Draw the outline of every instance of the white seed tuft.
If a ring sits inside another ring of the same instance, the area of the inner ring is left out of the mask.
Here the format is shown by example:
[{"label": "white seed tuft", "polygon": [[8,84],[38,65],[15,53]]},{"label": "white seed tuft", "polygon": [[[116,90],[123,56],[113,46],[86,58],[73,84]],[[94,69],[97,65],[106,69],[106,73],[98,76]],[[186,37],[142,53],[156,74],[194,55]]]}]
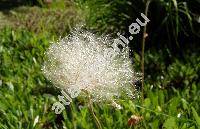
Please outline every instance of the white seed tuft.
[{"label": "white seed tuft", "polygon": [[62,89],[66,90],[72,86],[78,87],[81,91],[87,91],[91,96],[93,101],[111,101],[114,99],[118,98],[124,94],[130,96],[130,97],[134,96],[133,82],[137,80],[129,58],[129,51],[128,47],[124,48],[122,52],[117,52],[111,47],[112,43],[110,38],[106,36],[104,37],[98,37],[90,32],[79,29],[75,29],[69,36],[51,45],[45,54],[47,58],[45,61],[42,69],[46,77],[56,86]]}]

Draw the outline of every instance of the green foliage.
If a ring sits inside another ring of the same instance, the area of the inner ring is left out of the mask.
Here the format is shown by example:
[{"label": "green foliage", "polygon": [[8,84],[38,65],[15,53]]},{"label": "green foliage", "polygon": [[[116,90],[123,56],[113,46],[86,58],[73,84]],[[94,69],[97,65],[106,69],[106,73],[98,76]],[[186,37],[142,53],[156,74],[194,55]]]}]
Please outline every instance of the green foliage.
[{"label": "green foliage", "polygon": [[[152,0],[148,12],[148,16],[151,21],[147,27],[147,33],[149,33],[149,37],[148,40],[150,44],[146,46],[148,48],[157,47],[160,49],[164,49],[163,46],[167,46],[170,51],[172,51],[176,48],[175,54],[179,54],[178,52],[183,48],[187,47],[186,44],[194,44],[197,42],[190,42],[200,37],[199,29],[199,25],[196,19],[199,15],[196,10],[199,8],[199,4],[198,0],[196,1],[171,0]],[[130,35],[128,31],[128,26],[135,21],[135,19],[140,17],[140,13],[144,11],[145,6],[145,2],[141,0],[136,0],[132,1],[122,0],[107,1],[101,0],[78,0],[76,2],[79,8],[82,10],[85,17],[85,22],[88,28],[101,33],[107,33],[111,35],[116,36],[116,32],[121,32],[127,37]],[[141,36],[134,36],[134,40],[132,40],[131,44],[134,44],[134,48],[140,49],[139,41],[141,41]],[[184,42],[183,37],[188,40]]]},{"label": "green foliage", "polygon": [[125,24],[126,21],[131,19],[131,17],[126,13],[131,13],[127,10],[130,9],[130,1],[122,0],[108,1],[98,0],[92,1],[94,0],[77,0],[76,2],[78,7],[81,9],[85,17],[85,23],[87,27],[88,28],[92,30],[97,31],[101,33],[106,33],[113,34],[119,31],[125,30],[125,29],[127,26]]},{"label": "green foliage", "polygon": [[[10,10],[9,15],[3,13],[5,20],[9,22],[10,27],[4,27],[0,32],[0,129],[21,129],[34,128],[39,129],[44,128],[75,128],[80,129],[84,128],[88,129],[96,127],[91,114],[88,109],[87,101],[80,98],[74,99],[70,106],[66,106],[65,109],[61,115],[56,115],[51,109],[52,104],[58,100],[56,95],[60,94],[59,89],[53,88],[49,82],[44,77],[41,71],[41,64],[42,66],[45,51],[48,47],[50,42],[57,40],[59,35],[64,35],[69,32],[71,26],[85,18],[86,26],[91,29],[107,33],[113,30],[113,33],[117,31],[123,31],[128,25],[130,20],[134,18],[135,12],[141,12],[143,7],[140,1],[129,2],[117,0],[112,2],[87,0],[76,1],[76,8],[73,2],[67,6],[63,4],[63,0],[59,3],[52,3],[49,7],[44,4],[44,8],[32,7],[22,7]],[[108,104],[100,103],[94,105],[96,114],[105,129],[113,129],[133,128],[138,129],[142,128],[151,129],[163,128],[170,129],[193,129],[200,128],[200,84],[199,80],[200,70],[200,58],[198,50],[193,50],[183,49],[185,50],[181,58],[173,55],[168,48],[158,50],[150,49],[145,53],[145,90],[144,88],[145,97],[144,102],[137,98],[132,100],[119,100],[119,104],[124,108],[122,110],[118,110]],[[187,29],[182,26],[182,18],[187,16],[188,28],[190,28],[190,3],[188,8],[180,1],[171,0],[169,1],[160,1],[167,11],[168,17],[164,19],[163,24],[169,24],[169,33],[178,36],[179,32],[187,30],[192,31],[192,29]],[[143,116],[143,120],[132,127],[127,124],[131,115]],[[135,51],[134,56],[134,67],[138,72],[140,68],[140,56]],[[133,12],[128,9],[135,8]],[[183,12],[184,16],[179,17]]]},{"label": "green foliage", "polygon": [[[169,57],[170,54],[161,51],[157,52],[154,50],[150,50],[146,52],[145,57],[145,66],[149,66],[145,68],[147,80],[150,83],[157,84],[164,88],[175,87],[177,88],[190,87],[193,83],[198,84],[199,82],[200,63],[200,59],[197,53],[191,53],[185,52],[184,55],[184,59],[180,59],[175,57]],[[138,66],[140,65],[138,64],[137,64]]]},{"label": "green foliage", "polygon": [[[48,84],[45,80],[40,70],[43,60],[43,53],[48,46],[50,41],[54,40],[54,37],[46,33],[38,35],[25,30],[19,30],[15,31],[11,29],[5,28],[0,34],[1,37],[0,44],[2,59],[1,70],[1,76],[2,84],[0,92],[0,113],[2,117],[0,119],[0,128],[58,128],[62,126],[69,128],[94,128],[95,124],[87,107],[87,104],[81,99],[74,100],[70,107],[66,107],[66,109],[63,113],[61,118],[54,113],[51,109],[53,102],[56,102],[56,94],[45,90],[38,89],[38,87],[46,88]],[[198,127],[199,119],[198,113],[200,108],[198,103],[200,103],[199,89],[199,85],[192,81],[188,84],[183,82],[184,89],[180,91],[174,88],[171,90],[159,88],[162,83],[158,80],[153,86],[146,84],[145,89],[146,97],[143,103],[136,99],[132,101],[125,101],[121,100],[119,103],[123,106],[123,110],[118,110],[109,105],[103,104],[95,105],[95,111],[97,116],[100,120],[104,128],[130,128],[127,124],[129,117],[134,114],[143,116],[144,118],[142,122],[135,126],[135,128],[152,128],[152,129],[161,127],[166,128],[190,128]],[[173,69],[181,68],[180,72],[184,72],[184,76],[195,80],[196,76],[192,76],[194,72],[187,72],[188,69],[184,70],[185,65],[176,60],[170,67],[176,67]],[[169,76],[168,79],[172,80],[177,76]],[[38,123],[34,124],[37,119],[39,117]],[[193,71],[192,66],[188,71]],[[83,109],[79,109],[81,103]],[[35,94],[35,90],[40,93]],[[191,87],[185,87],[185,86],[192,85]],[[175,73],[179,75],[179,71]],[[176,116],[180,113],[180,117]],[[192,62],[187,62],[192,64],[194,61]]]},{"label": "green foliage", "polygon": [[46,83],[42,74],[40,70],[41,64],[43,61],[42,56],[45,50],[49,43],[46,39],[51,39],[47,34],[41,35],[34,35],[30,32],[21,30],[14,31],[8,28],[6,28],[1,31],[0,35],[1,39],[0,38],[1,58],[1,65],[0,70],[2,83],[0,93],[0,103],[1,107],[0,112],[1,115],[0,124],[2,128],[32,128],[36,125],[32,124],[38,115],[41,122],[49,121],[52,117],[53,113],[46,113],[50,104],[51,100],[41,94],[37,96],[33,95],[32,92],[34,88],[44,86]]},{"label": "green foliage", "polygon": [[[7,12],[7,13],[2,15],[2,23],[5,27],[5,25],[10,26],[17,29],[18,28],[27,29],[32,32],[37,33],[42,33],[46,32],[51,33],[55,35],[63,36],[67,34],[73,28],[71,27],[75,25],[82,21],[83,17],[79,14],[78,9],[77,10],[73,4],[74,3],[69,4],[65,3],[65,8],[63,4],[53,3],[52,2],[51,7],[47,8],[41,8],[34,6],[35,7],[30,7],[22,6]],[[2,29],[3,27],[0,24],[0,26]],[[0,18],[1,20],[1,16],[0,14]]]},{"label": "green foliage", "polygon": [[[167,1],[169,0],[165,1],[161,1],[161,3],[165,8],[165,9],[167,12],[166,16],[163,21],[162,24],[165,24],[167,26],[168,30],[168,33],[169,35],[171,31],[172,33],[171,37],[172,35],[173,37],[176,41],[177,45],[179,45],[177,40],[180,32],[182,31],[183,32],[187,35],[188,33],[187,31],[189,30],[193,31],[192,19],[189,8],[188,7],[188,3],[184,1],[171,0]],[[170,30],[170,28],[175,28],[172,30]],[[190,33],[192,32],[188,32]]]}]

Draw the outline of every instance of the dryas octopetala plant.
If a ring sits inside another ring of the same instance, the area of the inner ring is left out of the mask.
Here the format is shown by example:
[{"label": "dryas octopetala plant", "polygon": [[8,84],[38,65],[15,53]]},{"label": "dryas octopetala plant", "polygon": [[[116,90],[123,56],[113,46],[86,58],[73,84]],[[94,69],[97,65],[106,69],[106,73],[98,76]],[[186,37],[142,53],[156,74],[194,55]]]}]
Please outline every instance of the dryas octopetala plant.
[{"label": "dryas octopetala plant", "polygon": [[115,51],[112,45],[113,41],[107,36],[99,37],[87,31],[80,29],[75,29],[69,36],[62,39],[57,42],[52,44],[48,49],[45,54],[47,58],[44,63],[42,70],[46,77],[57,87],[63,90],[66,90],[72,87],[77,89],[83,92],[82,97],[86,91],[90,96],[93,101],[105,101],[112,102],[121,97],[125,95],[125,96],[134,97],[134,87],[133,82],[138,79],[132,67],[131,62],[129,58],[129,51],[128,46],[124,47],[121,52]]}]

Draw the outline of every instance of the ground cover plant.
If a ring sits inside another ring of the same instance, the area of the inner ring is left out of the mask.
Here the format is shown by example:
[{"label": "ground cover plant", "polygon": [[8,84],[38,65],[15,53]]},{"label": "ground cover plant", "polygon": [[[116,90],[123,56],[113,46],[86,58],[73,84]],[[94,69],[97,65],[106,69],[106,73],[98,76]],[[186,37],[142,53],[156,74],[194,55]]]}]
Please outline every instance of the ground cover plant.
[{"label": "ground cover plant", "polygon": [[[25,129],[29,128],[42,129],[56,128],[79,129],[88,129],[97,128],[96,123],[88,106],[88,100],[80,97],[75,98],[70,105],[66,106],[64,111],[60,115],[56,115],[51,108],[54,102],[58,101],[57,97],[60,93],[60,89],[54,87],[44,75],[41,70],[44,59],[44,54],[52,42],[56,42],[61,37],[68,35],[72,28],[78,23],[85,24],[85,28],[98,35],[110,34],[115,38],[116,32],[120,32],[126,35],[128,26],[139,16],[140,12],[144,12],[145,6],[143,2],[137,0],[134,2],[122,0],[111,1],[91,0],[69,1],[50,1],[48,4],[47,0],[28,1],[19,0],[17,6],[8,0],[4,0],[0,2],[0,129]],[[150,5],[148,13],[151,21],[147,27],[148,36],[146,40],[146,48],[144,52],[144,70],[145,74],[143,94],[143,100],[141,96],[141,81],[137,81],[135,87],[138,93],[134,99],[120,99],[118,103],[121,105],[122,109],[118,109],[109,104],[97,103],[93,104],[94,113],[99,120],[102,128],[109,129],[119,129],[134,128],[155,129],[159,128],[174,129],[196,129],[200,128],[200,83],[199,78],[200,72],[199,21],[198,23],[199,12],[195,9],[200,6],[198,0],[190,1],[175,1],[177,0],[161,1],[153,1]],[[132,51],[130,58],[133,62],[133,67],[137,72],[141,72],[141,46],[142,33],[133,37],[135,39],[129,44]],[[155,12],[160,9],[162,16],[158,18]],[[184,27],[182,23],[186,24]]]}]

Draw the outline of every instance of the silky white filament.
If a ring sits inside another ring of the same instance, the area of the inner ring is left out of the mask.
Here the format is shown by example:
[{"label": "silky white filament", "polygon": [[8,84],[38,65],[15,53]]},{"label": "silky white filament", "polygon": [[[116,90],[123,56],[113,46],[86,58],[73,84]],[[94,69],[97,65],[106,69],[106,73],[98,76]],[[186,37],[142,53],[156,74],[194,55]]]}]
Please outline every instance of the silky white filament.
[{"label": "silky white filament", "polygon": [[134,87],[133,82],[137,80],[137,77],[132,67],[129,57],[129,50],[127,46],[123,48],[122,52],[115,51],[113,47],[111,47],[113,42],[110,38],[106,36],[98,37],[90,32],[79,29],[75,29],[69,36],[64,38],[57,42],[52,44],[46,52],[46,59],[42,69],[46,77],[56,86],[62,89],[66,90],[72,87],[77,88],[82,91],[87,91],[91,96],[93,101],[112,101],[122,96],[127,95],[133,98],[134,94]]}]

